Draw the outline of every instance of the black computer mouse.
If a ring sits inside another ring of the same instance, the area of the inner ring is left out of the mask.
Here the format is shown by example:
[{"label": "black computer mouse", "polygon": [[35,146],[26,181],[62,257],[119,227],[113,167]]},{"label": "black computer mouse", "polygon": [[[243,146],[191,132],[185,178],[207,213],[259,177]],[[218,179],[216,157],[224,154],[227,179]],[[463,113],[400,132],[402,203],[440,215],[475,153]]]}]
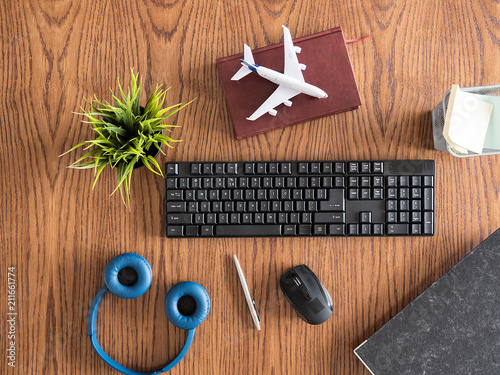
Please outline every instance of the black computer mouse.
[{"label": "black computer mouse", "polygon": [[280,279],[280,286],[286,298],[291,304],[301,318],[308,323],[316,325],[324,322],[332,315],[333,309],[333,303],[330,295],[310,268],[305,265],[299,265],[288,270]]}]

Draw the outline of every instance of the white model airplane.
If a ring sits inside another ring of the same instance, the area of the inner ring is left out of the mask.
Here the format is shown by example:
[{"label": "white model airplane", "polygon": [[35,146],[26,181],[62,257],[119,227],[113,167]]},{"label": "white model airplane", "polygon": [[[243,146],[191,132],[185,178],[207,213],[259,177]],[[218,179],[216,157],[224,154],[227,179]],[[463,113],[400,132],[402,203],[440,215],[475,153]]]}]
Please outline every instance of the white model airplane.
[{"label": "white model airplane", "polygon": [[301,48],[294,46],[289,29],[283,25],[284,35],[284,57],[285,55],[284,74],[271,69],[264,67],[255,64],[252,52],[248,45],[244,44],[244,59],[240,59],[243,65],[231,79],[238,80],[253,72],[274,83],[279,85],[273,94],[247,119],[253,121],[257,119],[266,113],[276,117],[277,112],[274,108],[281,104],[284,104],[289,107],[293,104],[290,99],[301,93],[320,98],[325,98],[329,96],[321,89],[313,85],[306,83],[301,72],[306,69],[306,65],[298,63],[297,53],[300,53]]}]

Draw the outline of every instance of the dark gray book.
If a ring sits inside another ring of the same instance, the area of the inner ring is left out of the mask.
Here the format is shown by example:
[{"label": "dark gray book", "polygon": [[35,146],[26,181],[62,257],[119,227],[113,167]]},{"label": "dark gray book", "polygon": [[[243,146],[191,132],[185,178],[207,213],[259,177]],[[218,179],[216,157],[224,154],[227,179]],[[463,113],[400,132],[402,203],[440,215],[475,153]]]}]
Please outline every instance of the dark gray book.
[{"label": "dark gray book", "polygon": [[420,374],[431,375],[474,374],[489,375],[500,374],[500,229],[498,229],[458,263],[354,351],[368,369],[375,375],[397,375]]}]

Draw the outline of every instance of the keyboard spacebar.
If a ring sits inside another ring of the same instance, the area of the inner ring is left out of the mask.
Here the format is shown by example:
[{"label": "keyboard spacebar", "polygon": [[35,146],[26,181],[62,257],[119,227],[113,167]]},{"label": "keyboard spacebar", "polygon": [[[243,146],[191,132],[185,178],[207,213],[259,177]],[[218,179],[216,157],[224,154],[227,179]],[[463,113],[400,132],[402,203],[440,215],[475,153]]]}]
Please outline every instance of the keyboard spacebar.
[{"label": "keyboard spacebar", "polygon": [[215,236],[228,237],[248,237],[271,236],[281,236],[281,225],[216,225],[215,228]]}]

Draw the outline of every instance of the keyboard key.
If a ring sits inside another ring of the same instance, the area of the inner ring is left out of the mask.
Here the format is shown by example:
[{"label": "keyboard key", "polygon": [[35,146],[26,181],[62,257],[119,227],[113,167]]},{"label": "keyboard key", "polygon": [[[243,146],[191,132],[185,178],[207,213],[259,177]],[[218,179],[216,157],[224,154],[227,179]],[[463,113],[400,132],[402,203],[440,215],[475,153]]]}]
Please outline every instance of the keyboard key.
[{"label": "keyboard key", "polygon": [[348,235],[359,235],[359,228],[358,224],[349,224],[348,227]]},{"label": "keyboard key", "polygon": [[201,228],[200,235],[205,237],[209,236],[213,236],[214,234],[214,226],[212,225],[202,225]]},{"label": "keyboard key", "polygon": [[201,175],[201,164],[196,163],[192,163],[190,167],[191,175]]},{"label": "keyboard key", "polygon": [[313,234],[316,235],[326,235],[326,224],[316,224],[318,225],[314,225]]},{"label": "keyboard key", "polygon": [[333,164],[328,162],[323,162],[325,163],[321,163],[321,169],[323,174],[329,174],[333,173]]},{"label": "keyboard key", "polygon": [[283,162],[281,163],[280,164],[280,174],[287,175],[291,174],[292,172],[291,167],[291,163]]},{"label": "keyboard key", "polygon": [[365,200],[369,200],[371,198],[370,189],[368,188],[362,188],[361,191],[361,199]]},{"label": "keyboard key", "polygon": [[349,189],[349,200],[355,200],[359,199],[359,189]]},{"label": "keyboard key", "polygon": [[388,188],[387,191],[387,198],[390,199],[396,199],[397,197],[397,189],[395,188]]},{"label": "keyboard key", "polygon": [[267,173],[267,164],[265,163],[257,163],[257,174],[264,175]]},{"label": "keyboard key", "polygon": [[410,198],[409,193],[409,189],[407,188],[400,188],[399,191],[399,198],[402,199],[408,199]]},{"label": "keyboard key", "polygon": [[312,223],[312,217],[311,213],[303,213],[302,215],[301,222],[304,223]]},{"label": "keyboard key", "polygon": [[324,201],[320,201],[319,211],[345,211],[345,202],[344,195],[345,189],[328,189],[328,200]]},{"label": "keyboard key", "polygon": [[373,176],[373,180],[372,178],[373,183],[372,187],[383,187],[383,178],[380,176]]},{"label": "keyboard key", "polygon": [[199,202],[199,211],[203,213],[206,213],[210,211],[210,209],[209,211],[210,206],[209,202],[203,201],[205,202]]},{"label": "keyboard key", "polygon": [[409,233],[409,225],[407,224],[388,224],[387,227],[387,234],[390,235],[408,235]]},{"label": "keyboard key", "polygon": [[273,179],[270,177],[264,177],[262,180],[262,187],[268,189],[273,187]]},{"label": "keyboard key", "polygon": [[284,225],[283,228],[283,234],[288,236],[292,236],[296,235],[296,226],[294,225]]},{"label": "keyboard key", "polygon": [[309,179],[306,177],[300,177],[299,180],[298,186],[301,188],[305,188],[309,187]]},{"label": "keyboard key", "polygon": [[208,213],[206,216],[206,223],[209,224],[216,224],[216,214],[214,213]]},{"label": "keyboard key", "polygon": [[168,214],[167,217],[167,223],[170,224],[191,224],[192,222],[192,215],[190,214]]},{"label": "keyboard key", "polygon": [[397,206],[397,201],[395,200],[387,200],[386,203],[386,211],[396,211],[397,209],[396,204]]},{"label": "keyboard key", "polygon": [[188,237],[194,237],[198,236],[198,226],[189,225],[185,227],[185,235]]},{"label": "keyboard key", "polygon": [[345,225],[343,224],[331,224],[333,225],[329,225],[329,235],[338,236],[344,236],[345,234]]},{"label": "keyboard key", "polygon": [[166,197],[167,201],[182,201],[183,199],[183,194],[182,190],[168,190],[167,193]]},{"label": "keyboard key", "polygon": [[412,200],[411,203],[412,207],[411,208],[412,211],[420,211],[421,209],[421,200]]},{"label": "keyboard key", "polygon": [[167,212],[173,213],[177,213],[186,212],[186,203],[182,202],[167,202]]},{"label": "keyboard key", "polygon": [[382,200],[383,198],[383,189],[381,188],[373,188],[372,191],[372,199],[377,200]]},{"label": "keyboard key", "polygon": [[360,234],[363,235],[367,236],[371,234],[371,224],[361,224],[360,227],[361,227],[361,231]]},{"label": "keyboard key", "polygon": [[220,175],[226,174],[225,173],[225,165],[222,163],[216,163],[215,166],[215,174]]},{"label": "keyboard key", "polygon": [[402,211],[409,211],[409,200],[400,200],[399,203],[399,210]]},{"label": "keyboard key", "polygon": [[375,236],[382,235],[383,235],[383,224],[373,224],[372,229],[372,235],[377,235]]},{"label": "keyboard key", "polygon": [[178,237],[184,236],[183,235],[183,226],[169,226],[171,225],[167,226],[167,236]]},{"label": "keyboard key", "polygon": [[312,226],[308,224],[301,224],[303,225],[299,225],[298,228],[299,235],[311,235]]},{"label": "keyboard key", "polygon": [[215,225],[215,235],[221,237],[254,237],[277,236],[281,236],[281,225],[246,225],[240,224],[242,225]]},{"label": "keyboard key", "polygon": [[256,224],[264,224],[264,214],[262,213],[255,213],[253,217],[253,223]]},{"label": "keyboard key", "polygon": [[229,222],[229,215],[226,213],[222,213],[218,214],[218,223],[221,224],[228,224]]},{"label": "keyboard key", "polygon": [[307,204],[307,211],[312,212],[316,212],[317,210],[317,202],[315,201],[308,201]]},{"label": "keyboard key", "polygon": [[268,167],[269,173],[270,174],[278,174],[278,163],[272,162],[274,163],[269,163]]},{"label": "keyboard key", "polygon": [[177,178],[167,178],[166,181],[166,185],[167,189],[176,189],[177,187]]},{"label": "keyboard key", "polygon": [[209,189],[213,188],[213,179],[211,178],[203,178],[202,183],[203,188],[205,189]]},{"label": "keyboard key", "polygon": [[396,223],[397,219],[397,213],[391,211],[386,213],[386,222],[389,223]]},{"label": "keyboard key", "polygon": [[431,235],[435,234],[434,233],[434,224],[433,213],[431,212],[426,211],[425,213],[424,211],[424,226],[423,224],[424,230],[424,234]]},{"label": "keyboard key", "polygon": [[414,199],[420,199],[421,197],[421,189],[419,188],[412,188],[411,191],[411,198]]},{"label": "keyboard key", "polygon": [[371,178],[368,176],[362,176],[361,179],[361,187],[371,187]]},{"label": "keyboard key", "polygon": [[279,213],[277,219],[278,223],[281,224],[286,224],[288,220],[287,219],[287,214],[285,213]]},{"label": "keyboard key", "polygon": [[297,172],[299,174],[308,174],[309,172],[309,170],[308,163],[298,163],[298,167]]},{"label": "keyboard key", "polygon": [[244,168],[244,174],[249,175],[250,175],[254,174],[254,163],[245,163]]},{"label": "keyboard key", "polygon": [[249,181],[247,177],[239,177],[238,180],[238,188],[248,188],[249,184]]},{"label": "keyboard key", "polygon": [[317,223],[345,223],[345,213],[331,212],[327,212],[329,213],[323,212],[325,213],[314,213],[314,222]]},{"label": "keyboard key", "polygon": [[348,165],[348,173],[352,174],[356,174],[359,173],[359,166],[357,162],[349,162]]},{"label": "keyboard key", "polygon": [[348,187],[355,188],[359,187],[359,181],[358,177],[349,177],[348,182]]},{"label": "keyboard key", "polygon": [[187,178],[179,178],[178,181],[178,187],[181,189],[189,189],[190,187],[189,183],[189,179]]},{"label": "keyboard key", "polygon": [[372,213],[370,212],[360,212],[359,215],[359,219],[360,223],[371,223],[372,217]]},{"label": "keyboard key", "polygon": [[209,175],[213,173],[213,164],[211,163],[203,163],[202,166],[202,173],[205,175]]},{"label": "keyboard key", "polygon": [[411,227],[412,235],[420,235],[421,233],[421,225],[419,224],[412,224]]},{"label": "keyboard key", "polygon": [[310,173],[313,174],[320,174],[320,163],[316,163],[312,162],[314,163],[310,163]]},{"label": "keyboard key", "polygon": [[176,163],[167,163],[166,166],[166,175],[169,176],[177,176],[179,172],[179,165]]},{"label": "keyboard key", "polygon": [[383,173],[383,162],[373,162],[373,166],[372,171],[374,173]]},{"label": "keyboard key", "polygon": [[432,210],[434,209],[434,205],[433,188],[424,188],[423,203],[424,208],[422,208],[426,211]]},{"label": "keyboard key", "polygon": [[266,224],[276,224],[276,214],[274,213],[267,213],[265,218]]},{"label": "keyboard key", "polygon": [[236,163],[227,163],[226,168],[227,166],[227,174],[232,175],[237,175],[238,173],[238,164]]}]

